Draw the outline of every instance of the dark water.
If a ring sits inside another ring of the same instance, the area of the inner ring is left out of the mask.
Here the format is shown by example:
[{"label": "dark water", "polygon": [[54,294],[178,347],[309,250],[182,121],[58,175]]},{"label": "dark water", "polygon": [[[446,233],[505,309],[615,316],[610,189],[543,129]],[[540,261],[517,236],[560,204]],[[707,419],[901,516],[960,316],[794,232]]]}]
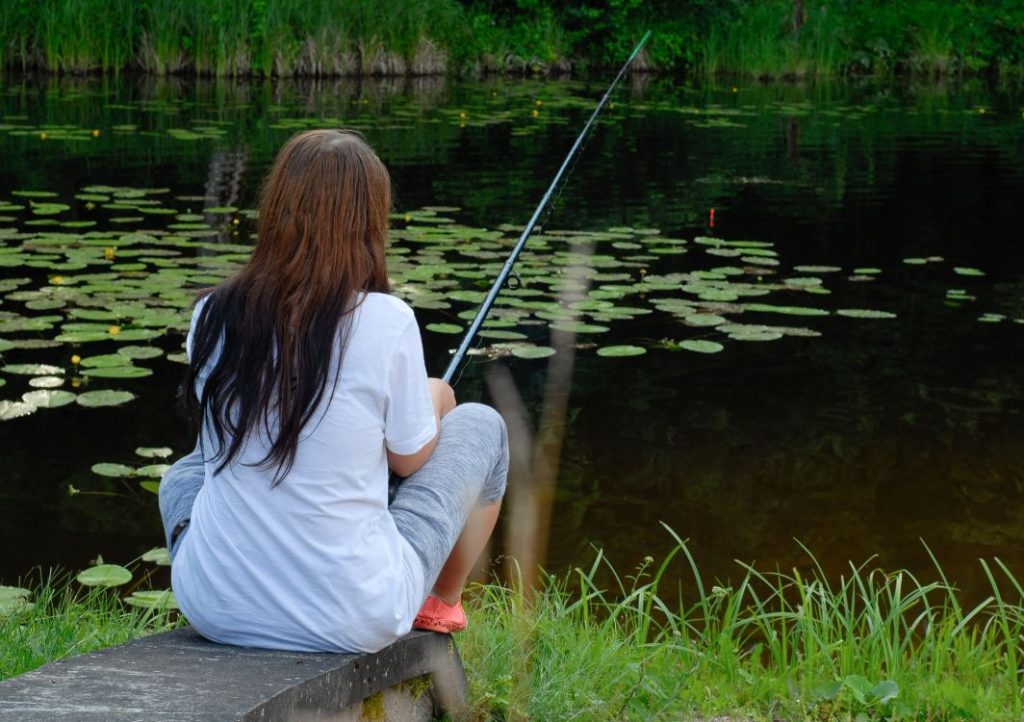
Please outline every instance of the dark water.
[{"label": "dark water", "polygon": [[[659,339],[685,337],[679,321],[660,313],[617,324],[600,342],[651,346],[644,356],[614,360],[582,349],[577,361],[549,552],[551,569],[588,564],[597,545],[622,569],[665,552],[673,543],[662,522],[687,538],[707,578],[736,576],[735,558],[770,568],[808,565],[798,539],[832,572],[877,553],[880,565],[929,573],[925,540],[952,579],[975,592],[985,584],[976,558],[997,556],[1024,573],[1024,390],[1018,364],[1024,345],[1024,309],[1024,120],[1020,93],[982,86],[768,85],[689,89],[664,80],[637,81],[622,91],[578,163],[546,226],[560,229],[655,228],[676,239],[705,235],[773,242],[786,272],[800,264],[839,266],[828,308],[879,308],[897,313],[895,320],[869,321],[834,316],[780,320],[813,327],[822,337],[728,344],[724,353],[705,355],[656,348]],[[392,170],[399,213],[429,205],[453,206],[458,223],[488,227],[524,223],[602,87],[599,83],[361,83],[225,85],[146,81],[38,81],[9,77],[0,88],[0,201],[19,189],[51,190],[68,199],[86,185],[165,186],[184,196],[208,195],[222,204],[252,209],[260,180],[277,148],[297,128],[342,124],[361,128]],[[140,399],[109,411],[66,407],[0,423],[0,581],[12,582],[35,565],[82,566],[97,555],[123,562],[162,542],[155,496],[90,473],[97,461],[130,461],[137,445],[190,449],[193,432],[174,403],[182,366],[157,358],[151,378],[121,382]],[[531,411],[537,412],[544,382],[542,362],[512,360],[508,364]],[[481,364],[469,366],[456,392],[466,401],[484,397]],[[430,369],[442,372],[452,338],[425,333]],[[693,253],[651,262],[651,274],[691,271]],[[71,350],[45,349],[17,360],[64,364]],[[882,269],[874,281],[846,280],[857,266]],[[17,399],[24,383],[9,376],[0,397]],[[973,302],[946,302],[950,288],[969,289]],[[955,276],[954,265],[983,269],[981,279]],[[245,218],[227,241],[244,242],[251,228]],[[156,342],[170,353],[180,348],[180,334]],[[197,139],[170,129],[215,128]],[[110,495],[68,495],[69,485]],[[1007,316],[997,323],[978,322],[984,312]],[[447,319],[438,312],[423,311],[423,323]],[[903,258],[942,258],[915,266]]]}]

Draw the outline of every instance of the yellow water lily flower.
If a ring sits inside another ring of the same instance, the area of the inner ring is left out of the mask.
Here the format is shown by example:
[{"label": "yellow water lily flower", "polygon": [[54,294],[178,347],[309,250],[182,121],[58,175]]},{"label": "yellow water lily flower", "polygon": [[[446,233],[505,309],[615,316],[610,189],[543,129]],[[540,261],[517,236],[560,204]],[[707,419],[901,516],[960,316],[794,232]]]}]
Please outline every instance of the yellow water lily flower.
[{"label": "yellow water lily flower", "polygon": [[116,247],[104,247],[104,256],[105,260],[111,261],[115,259],[116,255]]},{"label": "yellow water lily flower", "polygon": [[52,284],[59,285],[64,282],[64,277],[60,275],[54,275],[50,280]]},{"label": "yellow water lily flower", "polygon": [[76,354],[71,356],[71,362],[73,365],[77,365],[80,363],[81,359],[82,358],[78,355]]},{"label": "yellow water lily flower", "polygon": [[121,327],[117,325],[111,325],[108,329],[108,335],[115,336],[119,334],[121,330]]},{"label": "yellow water lily flower", "polygon": [[99,138],[102,132],[98,129],[94,129],[91,134],[93,138]]}]

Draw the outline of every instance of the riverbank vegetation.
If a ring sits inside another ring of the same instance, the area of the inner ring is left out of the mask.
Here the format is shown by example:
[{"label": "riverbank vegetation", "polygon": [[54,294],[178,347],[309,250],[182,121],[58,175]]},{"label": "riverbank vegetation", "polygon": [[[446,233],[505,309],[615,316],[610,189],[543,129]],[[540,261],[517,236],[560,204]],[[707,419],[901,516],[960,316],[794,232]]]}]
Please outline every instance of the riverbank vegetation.
[{"label": "riverbank vegetation", "polygon": [[[511,586],[495,583],[475,587],[467,601],[471,623],[458,640],[470,679],[473,706],[481,719],[676,719],[726,714],[733,720],[1004,720],[1021,716],[1020,675],[1024,613],[1022,585],[1000,560],[979,562],[990,585],[986,598],[967,603],[936,564],[935,581],[923,581],[904,571],[878,569],[870,563],[852,564],[838,579],[828,577],[810,556],[806,571],[765,572],[740,564],[737,579],[706,587],[687,545],[679,542],[662,562],[648,559],[629,574],[619,574],[599,552],[591,567],[548,579],[541,592],[524,596]],[[70,577],[50,576],[31,595],[32,605],[9,605],[0,625],[0,678],[20,673],[45,662],[178,625],[165,611],[124,606],[112,591],[94,589],[82,595]]]},{"label": "riverbank vegetation", "polygon": [[976,0],[955,3],[942,0],[696,0],[682,4],[669,0],[576,0],[564,4],[536,0],[99,0],[6,0],[0,4],[0,68],[65,73],[142,71],[146,73],[236,77],[335,76],[569,72],[619,64],[646,28],[655,36],[636,64],[639,69],[704,76],[734,74],[764,78],[816,76],[914,74],[924,75],[1019,74],[1024,56],[1024,4],[1016,0]]}]

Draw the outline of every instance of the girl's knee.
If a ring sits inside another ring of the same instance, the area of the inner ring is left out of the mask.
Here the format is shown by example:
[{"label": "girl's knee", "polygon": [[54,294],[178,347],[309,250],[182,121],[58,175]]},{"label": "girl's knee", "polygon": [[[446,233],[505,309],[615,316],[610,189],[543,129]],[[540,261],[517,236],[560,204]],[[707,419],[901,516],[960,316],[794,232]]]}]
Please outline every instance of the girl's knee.
[{"label": "girl's knee", "polygon": [[499,446],[504,447],[507,443],[507,429],[503,418],[495,409],[487,405],[473,402],[468,402],[459,405],[446,416],[446,420],[450,417],[473,428],[479,433],[492,440]]}]

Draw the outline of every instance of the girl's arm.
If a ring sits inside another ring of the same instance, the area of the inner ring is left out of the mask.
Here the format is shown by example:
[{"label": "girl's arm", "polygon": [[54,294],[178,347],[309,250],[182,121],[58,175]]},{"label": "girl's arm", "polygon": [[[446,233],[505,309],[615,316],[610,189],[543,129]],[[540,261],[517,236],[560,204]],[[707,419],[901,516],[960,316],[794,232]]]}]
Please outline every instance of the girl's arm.
[{"label": "girl's arm", "polygon": [[451,386],[440,379],[430,378],[428,382],[428,390],[434,407],[437,430],[432,439],[425,444],[420,450],[412,454],[405,455],[397,454],[389,450],[387,452],[388,464],[392,471],[404,478],[409,476],[417,471],[424,465],[436,446],[441,427],[441,419],[456,406],[456,402],[454,392]]}]

